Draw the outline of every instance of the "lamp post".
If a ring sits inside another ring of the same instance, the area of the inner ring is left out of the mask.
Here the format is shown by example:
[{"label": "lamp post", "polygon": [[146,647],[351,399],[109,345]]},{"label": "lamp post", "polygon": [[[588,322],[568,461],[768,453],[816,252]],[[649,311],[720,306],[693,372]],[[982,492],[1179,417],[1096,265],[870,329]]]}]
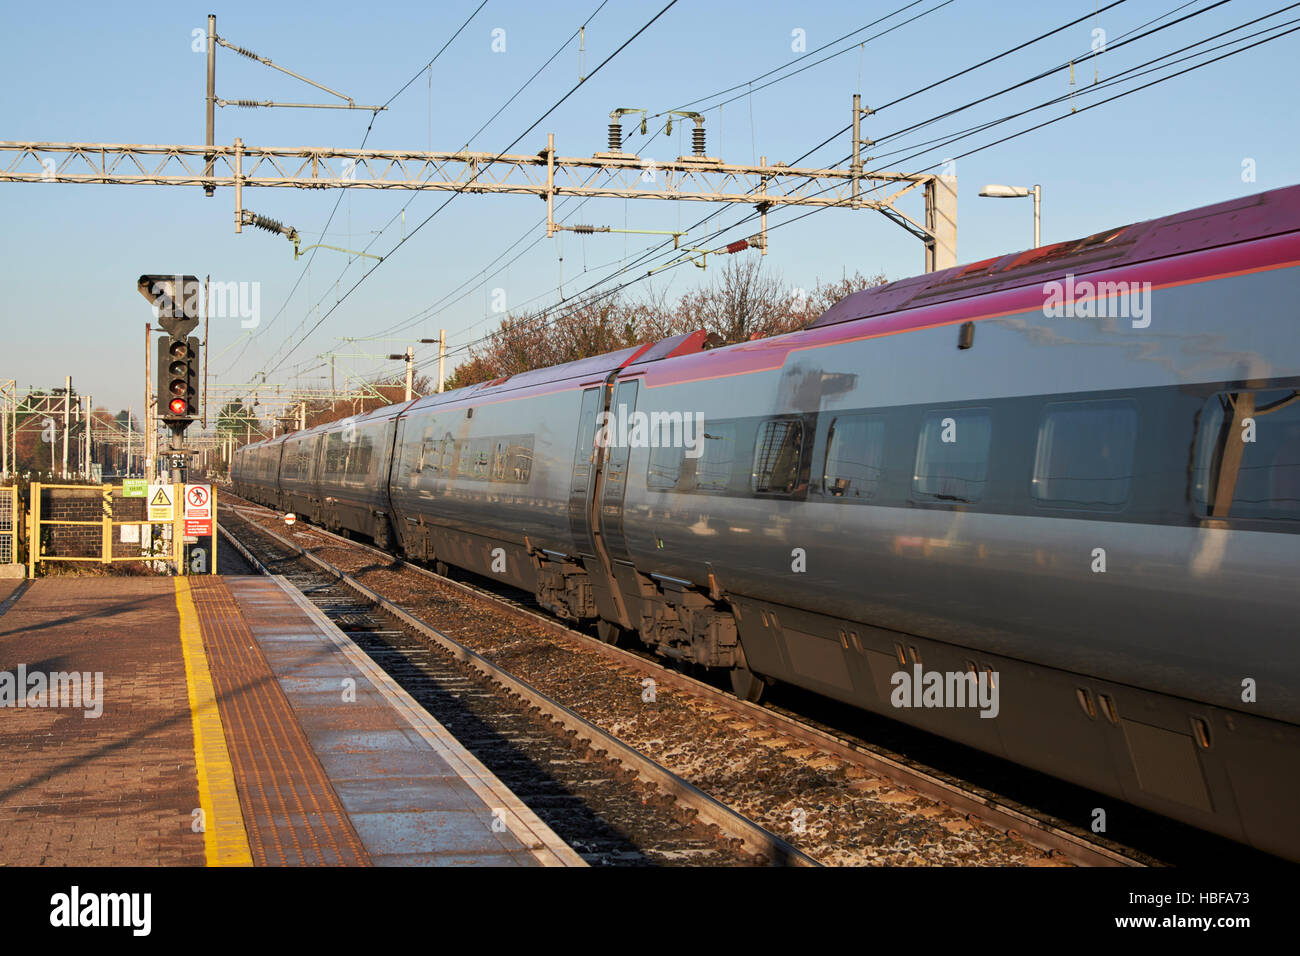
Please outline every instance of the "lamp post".
[{"label": "lamp post", "polygon": [[1020,198],[1032,196],[1034,204],[1034,248],[1041,246],[1040,235],[1041,203],[1041,186],[1036,184],[1032,187],[1018,187],[995,184],[988,184],[978,194],[983,197],[1002,198]]}]

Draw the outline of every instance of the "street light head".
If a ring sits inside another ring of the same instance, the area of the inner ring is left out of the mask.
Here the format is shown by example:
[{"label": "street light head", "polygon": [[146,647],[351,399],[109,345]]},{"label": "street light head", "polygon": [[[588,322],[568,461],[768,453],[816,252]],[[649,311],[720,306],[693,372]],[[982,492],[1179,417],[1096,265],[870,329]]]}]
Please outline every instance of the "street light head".
[{"label": "street light head", "polygon": [[1018,187],[996,184],[989,184],[982,188],[978,195],[983,197],[1002,198],[1020,198],[1032,195],[1032,189],[1024,187]]}]

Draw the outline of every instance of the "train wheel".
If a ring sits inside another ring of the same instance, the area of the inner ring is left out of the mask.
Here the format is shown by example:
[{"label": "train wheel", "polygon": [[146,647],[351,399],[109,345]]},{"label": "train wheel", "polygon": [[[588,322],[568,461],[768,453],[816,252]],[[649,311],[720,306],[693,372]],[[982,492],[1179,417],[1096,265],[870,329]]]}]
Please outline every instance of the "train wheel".
[{"label": "train wheel", "polygon": [[435,562],[434,567],[435,573],[446,578],[449,574],[449,567],[446,562],[439,560]]},{"label": "train wheel", "polygon": [[733,693],[743,700],[756,703],[760,700],[767,684],[764,679],[743,666],[736,666],[730,672],[730,677]]},{"label": "train wheel", "polygon": [[603,619],[598,619],[596,627],[598,636],[602,642],[613,645],[617,645],[622,635],[622,628]]}]

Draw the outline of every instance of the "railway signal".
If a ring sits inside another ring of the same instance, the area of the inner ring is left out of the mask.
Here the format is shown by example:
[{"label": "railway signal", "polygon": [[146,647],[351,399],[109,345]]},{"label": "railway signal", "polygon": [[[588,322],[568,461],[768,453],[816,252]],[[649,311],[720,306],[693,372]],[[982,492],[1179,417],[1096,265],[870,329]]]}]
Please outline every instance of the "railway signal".
[{"label": "railway signal", "polygon": [[137,290],[153,305],[160,326],[169,336],[158,345],[157,382],[157,408],[159,417],[166,421],[177,436],[193,421],[199,417],[199,340],[191,335],[198,323],[202,288],[196,276],[147,274],[137,278]]},{"label": "railway signal", "polygon": [[161,418],[175,429],[182,430],[199,415],[199,389],[200,345],[198,338],[191,336],[186,338],[174,337],[159,340],[158,349],[157,405]]}]

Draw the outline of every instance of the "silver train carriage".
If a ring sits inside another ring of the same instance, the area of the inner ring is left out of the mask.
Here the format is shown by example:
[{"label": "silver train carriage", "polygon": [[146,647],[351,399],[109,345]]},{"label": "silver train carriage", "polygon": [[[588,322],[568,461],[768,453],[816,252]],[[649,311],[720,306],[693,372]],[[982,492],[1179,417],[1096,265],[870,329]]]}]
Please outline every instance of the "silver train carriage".
[{"label": "silver train carriage", "polygon": [[474,386],[241,449],[232,473],[239,493],[393,545],[411,557],[506,579],[567,620],[594,622],[608,641],[629,632],[667,657],[730,670],[736,693],[755,699],[768,681],[787,681],[1293,859],[1300,858],[1300,649],[1297,645],[1300,551],[1300,186],[889,284],[845,298],[804,331],[712,350],[701,333]]}]

